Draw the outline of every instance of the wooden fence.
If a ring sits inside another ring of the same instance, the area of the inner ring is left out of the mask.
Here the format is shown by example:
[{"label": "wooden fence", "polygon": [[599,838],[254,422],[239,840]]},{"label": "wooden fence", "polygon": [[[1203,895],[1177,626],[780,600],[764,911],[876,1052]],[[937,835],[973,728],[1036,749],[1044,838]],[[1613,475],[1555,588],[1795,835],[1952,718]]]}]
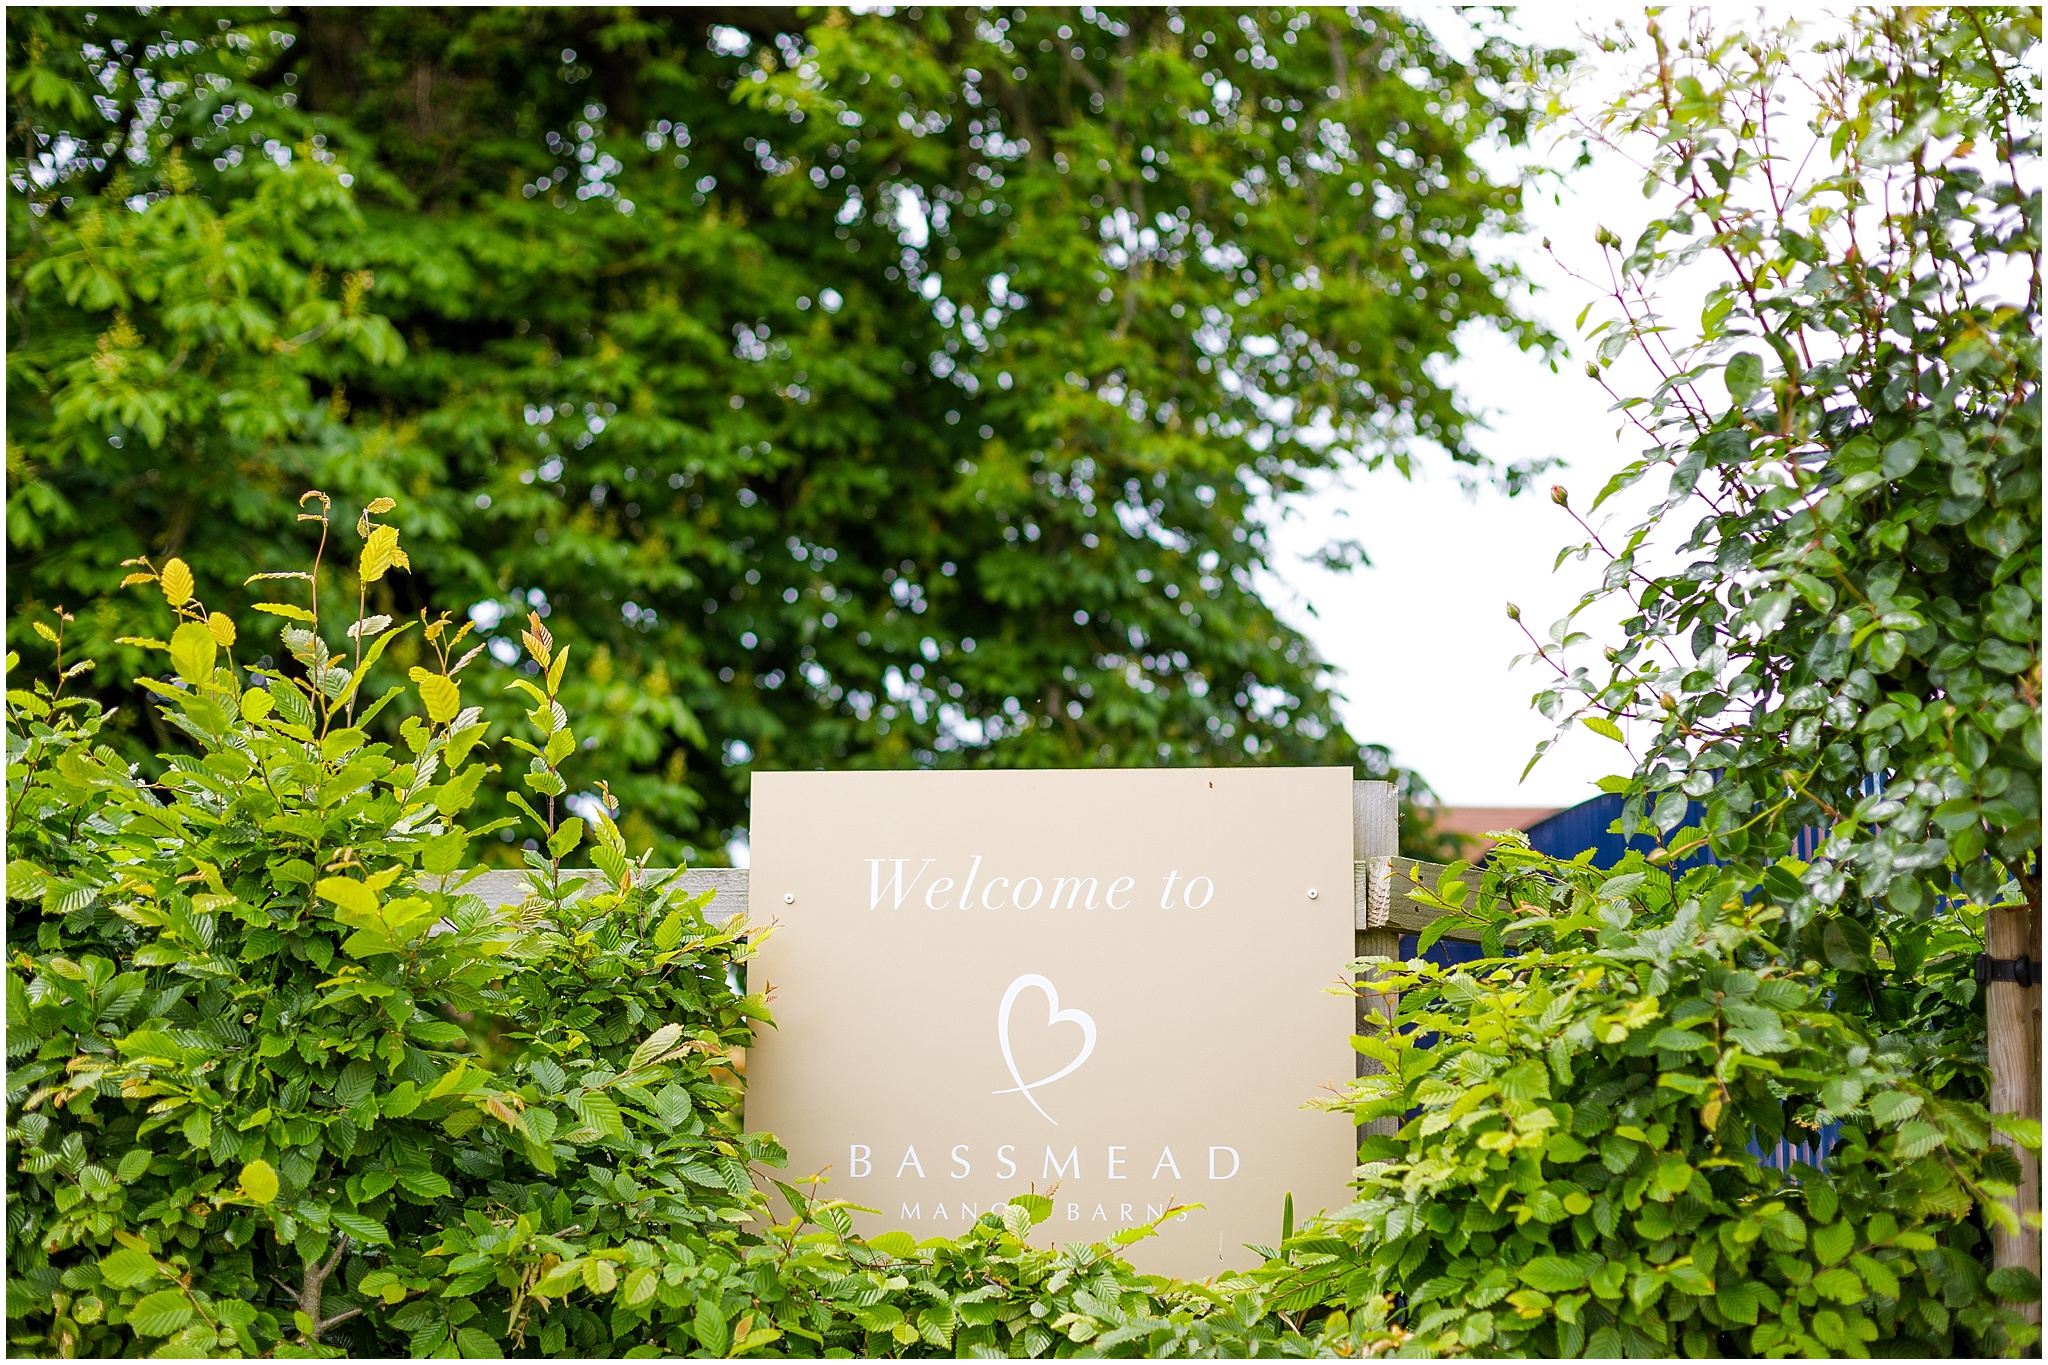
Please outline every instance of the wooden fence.
[{"label": "wooden fence", "polygon": [[[1354,879],[1353,907],[1356,957],[1399,958],[1399,936],[1426,930],[1438,916],[1436,910],[1416,903],[1409,894],[1416,882],[1434,888],[1444,867],[1398,856],[1398,797],[1391,783],[1361,781],[1353,783]],[[1993,1110],[2040,1117],[2040,985],[2034,983],[1992,982],[1987,990]],[[749,909],[749,873],[743,868],[685,870],[681,880],[685,892],[712,891],[707,916],[718,923]],[[2039,953],[2039,929],[2026,914],[1993,912],[1989,946],[1992,956],[2022,959]],[[494,906],[523,900],[528,872],[511,869],[485,872],[464,888]],[[2024,1226],[2019,1234],[1996,1234],[1995,1263],[2039,1269],[2039,1229]],[[2040,1210],[2039,1157],[2021,1150],[2024,1177],[2013,1207],[2024,1215]],[[1757,1153],[1768,1163],[1789,1170],[1794,1161],[1824,1158],[1824,1143],[1796,1150],[1780,1143],[1778,1150]],[[1358,999],[1357,1028],[1364,1033],[1368,1012],[1378,1011],[1391,1021],[1398,998],[1366,991]],[[1389,1117],[1366,1126],[1365,1132],[1393,1135],[1401,1120]],[[1360,1057],[1359,1075],[1379,1070],[1379,1063]],[[1473,942],[1471,932],[1453,928],[1444,937]],[[571,875],[602,875],[580,868]]]}]

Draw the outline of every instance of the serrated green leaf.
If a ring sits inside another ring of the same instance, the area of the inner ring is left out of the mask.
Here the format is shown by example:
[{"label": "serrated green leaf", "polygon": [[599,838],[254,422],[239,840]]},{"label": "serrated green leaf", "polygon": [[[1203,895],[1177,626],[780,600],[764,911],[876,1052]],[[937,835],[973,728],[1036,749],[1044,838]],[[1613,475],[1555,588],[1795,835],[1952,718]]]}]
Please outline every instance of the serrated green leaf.
[{"label": "serrated green leaf", "polygon": [[624,1280],[619,1301],[630,1307],[636,1307],[649,1301],[653,1298],[659,1283],[657,1272],[651,1268],[642,1267],[629,1272]]},{"label": "serrated green leaf", "polygon": [[98,1263],[102,1278],[108,1286],[119,1289],[135,1287],[160,1275],[158,1263],[153,1255],[134,1247],[122,1247],[102,1258]]},{"label": "serrated green leaf", "polygon": [[439,1173],[411,1168],[405,1168],[396,1172],[399,1186],[408,1192],[422,1199],[446,1198],[453,1190],[447,1178]]},{"label": "serrated green leaf", "polygon": [[443,816],[455,816],[468,807],[472,802],[485,771],[484,764],[478,763],[464,769],[450,778],[433,792],[432,799],[436,811]]},{"label": "serrated green leaf", "polygon": [[580,845],[584,830],[584,821],[578,817],[569,817],[561,822],[554,834],[548,839],[548,850],[551,857],[558,860],[566,857]]},{"label": "serrated green leaf", "polygon": [[132,1331],[142,1336],[168,1336],[182,1328],[193,1316],[192,1307],[183,1291],[174,1288],[160,1290],[145,1297],[128,1309],[127,1324]]},{"label": "serrated green leaf", "polygon": [[339,907],[349,922],[376,921],[381,907],[377,894],[366,883],[350,878],[337,876],[320,879],[316,889],[319,895]]},{"label": "serrated green leaf", "polygon": [[1616,742],[1626,743],[1625,735],[1615,723],[1604,717],[1595,716],[1581,718],[1583,726],[1593,732]]},{"label": "serrated green leaf", "polygon": [[1534,1289],[1553,1294],[1571,1292],[1585,1287],[1588,1282],[1588,1269],[1575,1260],[1559,1256],[1536,1256],[1519,1268],[1518,1274],[1522,1282]]},{"label": "serrated green leaf", "polygon": [[715,1298],[709,1295],[698,1298],[692,1322],[692,1329],[700,1344],[714,1357],[722,1357],[726,1354],[730,1341],[728,1324]]},{"label": "serrated green leaf", "polygon": [[448,831],[426,842],[422,850],[421,866],[423,871],[436,876],[446,876],[454,873],[462,867],[468,848],[470,837],[466,831],[458,828]]},{"label": "serrated green leaf", "polygon": [[634,1049],[627,1070],[636,1070],[649,1065],[674,1048],[682,1038],[683,1030],[680,1024],[671,1022],[662,1026]]},{"label": "serrated green leaf", "polygon": [[1849,1267],[1837,1266],[1822,1271],[1813,1277],[1812,1286],[1817,1293],[1841,1303],[1850,1304],[1861,1302],[1866,1296],[1867,1292],[1860,1278]]},{"label": "serrated green leaf", "polygon": [[467,1326],[457,1329],[456,1342],[464,1359],[489,1359],[504,1358],[503,1346],[495,1338],[476,1328]]},{"label": "serrated green leaf", "polygon": [[1941,1142],[1940,1130],[1923,1121],[1916,1120],[1908,1122],[1899,1129],[1893,1141],[1894,1153],[1900,1161],[1913,1161],[1934,1150]]},{"label": "serrated green leaf", "polygon": [[172,664],[179,676],[188,683],[197,686],[211,679],[219,647],[216,639],[203,623],[189,621],[180,625],[174,632],[169,643]]},{"label": "serrated green leaf", "polygon": [[417,681],[418,689],[430,719],[437,724],[444,724],[455,719],[461,708],[459,686],[456,680],[439,674],[428,674]]},{"label": "serrated green leaf", "polygon": [[291,604],[268,602],[250,604],[253,610],[311,624],[317,620],[309,609]]},{"label": "serrated green leaf", "polygon": [[681,941],[684,927],[684,918],[680,912],[671,911],[660,923],[653,937],[654,945],[658,951],[666,951],[673,948]]},{"label": "serrated green leaf", "polygon": [[2021,1266],[2006,1266],[1993,1271],[1987,1278],[1987,1288],[1996,1298],[2011,1303],[2020,1304],[2038,1302],[2041,1297],[2041,1282],[2032,1270]]},{"label": "serrated green leaf", "polygon": [[1815,1255],[1823,1266],[1835,1265],[1849,1255],[1856,1242],[1855,1230],[1850,1223],[1845,1221],[1830,1223],[1812,1230],[1812,1244]]},{"label": "serrated green leaf", "polygon": [[329,1211],[329,1219],[334,1228],[349,1235],[357,1241],[374,1244],[390,1244],[391,1238],[384,1226],[376,1220],[351,1211],[337,1209]]},{"label": "serrated green leaf", "polygon": [[610,1095],[594,1092],[572,1096],[570,1103],[581,1121],[611,1137],[625,1137],[622,1114],[617,1103]]}]

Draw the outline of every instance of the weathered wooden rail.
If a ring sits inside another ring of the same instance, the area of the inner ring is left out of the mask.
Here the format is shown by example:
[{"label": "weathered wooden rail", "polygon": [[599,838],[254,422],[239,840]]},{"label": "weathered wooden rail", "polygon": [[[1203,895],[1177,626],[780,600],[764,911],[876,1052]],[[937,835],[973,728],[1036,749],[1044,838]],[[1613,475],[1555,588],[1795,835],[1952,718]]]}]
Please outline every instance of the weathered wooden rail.
[{"label": "weathered wooden rail", "polygon": [[[1354,787],[1354,927],[1359,937],[1358,955],[1396,955],[1395,943],[1366,945],[1365,936],[1421,932],[1433,922],[1437,912],[1412,900],[1413,873],[1418,870],[1423,885],[1434,887],[1443,866],[1394,855],[1397,839],[1395,793],[1388,782],[1355,782]],[[707,868],[684,871],[680,885],[690,894],[710,890],[714,895],[705,912],[717,924],[750,910],[748,869]],[[463,888],[493,906],[516,903],[524,898],[528,872],[517,868],[486,871]],[[571,877],[602,877],[594,869],[565,869]],[[1384,902],[1383,916],[1375,918],[1375,895]],[[1452,931],[1447,937],[1470,939],[1463,931]],[[769,905],[762,918],[772,918],[773,905]]]},{"label": "weathered wooden rail", "polygon": [[[1411,900],[1410,870],[1419,868],[1423,884],[1433,888],[1443,866],[1395,855],[1384,860],[1388,874],[1388,915],[1384,926],[1403,934],[1420,932],[1433,921],[1436,912]],[[748,870],[731,868],[710,868],[685,871],[681,885],[691,895],[709,889],[715,894],[705,913],[716,924],[749,910]],[[515,903],[524,898],[527,871],[516,869],[495,869],[475,878],[463,888],[493,906]],[[1355,863],[1355,930],[1363,932],[1375,926],[1369,924],[1369,887],[1375,864],[1368,860]],[[602,876],[592,869],[564,869],[568,876]],[[1446,937],[1470,939],[1463,931],[1453,930]]]}]

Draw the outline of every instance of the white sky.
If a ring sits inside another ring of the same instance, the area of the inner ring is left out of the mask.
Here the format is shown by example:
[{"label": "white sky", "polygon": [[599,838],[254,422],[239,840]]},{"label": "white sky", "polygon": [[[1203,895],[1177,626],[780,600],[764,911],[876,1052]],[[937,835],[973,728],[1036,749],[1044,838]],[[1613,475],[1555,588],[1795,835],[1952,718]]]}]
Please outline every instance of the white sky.
[{"label": "white sky", "polygon": [[[1584,539],[1570,517],[1548,499],[1549,485],[1561,482],[1581,509],[1640,445],[1599,386],[1587,378],[1573,322],[1594,294],[1559,268],[1540,247],[1545,236],[1568,265],[1596,279],[1606,274],[1592,234],[1604,224],[1630,242],[1652,214],[1638,176],[1609,158],[1559,178],[1528,199],[1526,237],[1492,248],[1520,264],[1538,291],[1524,305],[1572,348],[1556,370],[1492,333],[1468,333],[1469,355],[1450,372],[1459,390],[1489,416],[1477,446],[1500,462],[1559,456],[1567,463],[1514,500],[1491,488],[1467,498],[1444,460],[1423,461],[1411,483],[1391,468],[1343,479],[1301,500],[1277,537],[1271,597],[1340,672],[1341,712],[1356,739],[1386,744],[1450,805],[1566,806],[1595,795],[1597,778],[1633,766],[1623,748],[1582,728],[1560,740],[1524,781],[1521,770],[1554,727],[1530,705],[1542,677],[1530,663],[1510,670],[1510,661],[1531,647],[1504,611],[1511,599],[1540,638],[1597,579],[1600,563],[1570,561],[1551,571],[1558,549]],[[1531,40],[1572,47],[1589,10],[1515,10],[1512,23]],[[1319,546],[1348,535],[1364,543],[1371,566],[1333,574],[1302,561]],[[1647,495],[1626,500],[1615,520],[1628,526]],[[1556,151],[1561,170],[1577,152],[1576,143]],[[1441,27],[1448,42],[1460,21],[1449,16]]]}]

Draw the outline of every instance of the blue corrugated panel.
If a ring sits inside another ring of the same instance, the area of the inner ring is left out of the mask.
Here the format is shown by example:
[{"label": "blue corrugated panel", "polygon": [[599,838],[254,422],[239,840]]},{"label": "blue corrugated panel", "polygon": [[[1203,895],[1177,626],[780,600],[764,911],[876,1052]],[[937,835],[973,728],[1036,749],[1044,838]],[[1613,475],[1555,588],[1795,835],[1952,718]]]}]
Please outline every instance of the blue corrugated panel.
[{"label": "blue corrugated panel", "polygon": [[[1615,866],[1629,850],[1647,854],[1657,847],[1655,840],[1639,834],[1626,840],[1609,829],[1620,817],[1624,801],[1620,795],[1604,794],[1534,823],[1526,832],[1532,848],[1553,857],[1570,860],[1589,848],[1595,851],[1593,866],[1604,868]],[[1703,851],[1670,866],[1678,873],[1713,860]],[[1705,807],[1695,801],[1689,805],[1685,823],[1694,825],[1705,818]]]},{"label": "blue corrugated panel", "polygon": [[1810,1138],[1795,1140],[1789,1136],[1781,1137],[1768,1151],[1753,1139],[1747,1150],[1760,1159],[1763,1165],[1789,1173],[1798,1162],[1820,1169],[1839,1138],[1839,1124],[1829,1123],[1821,1126]]},{"label": "blue corrugated panel", "polygon": [[[1526,832],[1532,848],[1555,858],[1570,859],[1587,849],[1595,849],[1594,867],[1614,867],[1628,850],[1650,853],[1657,845],[1651,838],[1639,834],[1625,841],[1609,829],[1621,815],[1623,799],[1620,795],[1603,794],[1534,823]],[[1827,833],[1823,827],[1802,828],[1794,842],[1793,857],[1811,861]],[[1670,866],[1674,873],[1717,861],[1704,850]],[[1689,804],[1685,824],[1694,826],[1705,819],[1705,807],[1696,801]]]}]

